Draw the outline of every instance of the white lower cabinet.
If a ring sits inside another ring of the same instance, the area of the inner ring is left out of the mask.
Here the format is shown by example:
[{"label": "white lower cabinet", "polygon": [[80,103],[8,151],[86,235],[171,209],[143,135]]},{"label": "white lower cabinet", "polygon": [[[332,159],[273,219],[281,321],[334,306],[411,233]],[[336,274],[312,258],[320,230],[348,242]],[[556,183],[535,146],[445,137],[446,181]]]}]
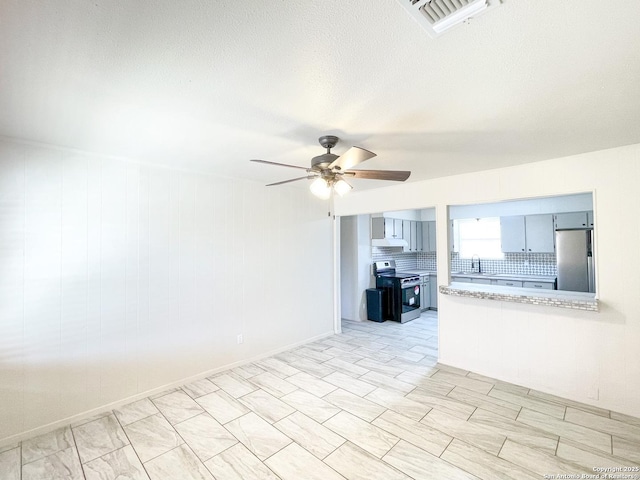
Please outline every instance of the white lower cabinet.
[{"label": "white lower cabinet", "polygon": [[429,284],[430,282],[430,308],[436,310],[437,310],[438,300],[438,296],[437,275],[430,275]]},{"label": "white lower cabinet", "polygon": [[522,288],[523,287],[523,283],[522,281],[510,280],[497,280],[496,284],[499,285],[503,286],[518,287]]},{"label": "white lower cabinet", "polygon": [[426,310],[430,308],[430,299],[431,295],[430,288],[429,275],[424,275],[426,276],[421,276],[421,290],[420,303],[422,311]]},{"label": "white lower cabinet", "polygon": [[554,283],[548,282],[532,282],[528,281],[523,283],[522,287],[527,288],[531,288],[542,289],[553,290],[555,286]]}]

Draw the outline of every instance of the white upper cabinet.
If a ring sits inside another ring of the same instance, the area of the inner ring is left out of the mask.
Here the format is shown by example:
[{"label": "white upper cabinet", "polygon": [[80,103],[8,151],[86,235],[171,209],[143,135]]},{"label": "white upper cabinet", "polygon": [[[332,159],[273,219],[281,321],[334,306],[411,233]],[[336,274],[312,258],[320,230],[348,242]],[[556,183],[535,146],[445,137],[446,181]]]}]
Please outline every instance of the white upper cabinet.
[{"label": "white upper cabinet", "polygon": [[533,253],[554,253],[555,249],[555,237],[553,223],[553,215],[549,214],[542,214],[540,215],[531,215],[525,216],[526,251]]},{"label": "white upper cabinet", "polygon": [[403,239],[402,230],[402,220],[383,217],[373,217],[371,220],[371,233],[372,239],[381,239],[385,238],[390,239]]},{"label": "white upper cabinet", "polygon": [[594,217],[593,212],[592,210],[587,212],[587,222],[589,227],[593,228],[594,226]]},{"label": "white upper cabinet", "polygon": [[526,252],[525,219],[523,215],[500,217],[501,237],[501,246],[502,252],[508,253],[517,252]]},{"label": "white upper cabinet", "polygon": [[413,251],[411,241],[411,229],[410,227],[411,221],[407,220],[402,220],[402,231],[403,233],[402,238],[407,242],[407,246],[404,250],[408,252]]},{"label": "white upper cabinet", "polygon": [[500,218],[501,232],[501,247],[503,252],[508,253],[516,252],[537,253],[552,253],[555,251],[554,246],[554,230],[553,215],[549,214],[542,214],[544,215],[510,216]]},{"label": "white upper cabinet", "polygon": [[422,240],[422,252],[436,252],[436,221],[423,221],[419,222],[418,229],[421,230]]},{"label": "white upper cabinet", "polygon": [[554,216],[555,229],[580,229],[589,227],[588,212],[573,212],[571,213],[559,213]]}]

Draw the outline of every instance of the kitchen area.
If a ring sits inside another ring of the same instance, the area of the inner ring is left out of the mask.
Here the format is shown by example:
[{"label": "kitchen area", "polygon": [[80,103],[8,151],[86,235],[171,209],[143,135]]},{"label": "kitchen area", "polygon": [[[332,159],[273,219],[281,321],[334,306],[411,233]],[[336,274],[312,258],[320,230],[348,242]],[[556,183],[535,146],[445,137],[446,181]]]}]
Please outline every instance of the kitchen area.
[{"label": "kitchen area", "polygon": [[[448,238],[450,282],[439,282],[459,289],[472,288],[522,295],[551,294],[561,292],[596,297],[593,199],[591,193],[499,202],[490,204],[449,206]],[[417,318],[423,313],[438,310],[437,250],[435,208],[386,212],[342,218],[341,241],[341,273],[342,317],[349,320],[396,321],[403,323]],[[354,239],[357,254],[352,256]]]}]

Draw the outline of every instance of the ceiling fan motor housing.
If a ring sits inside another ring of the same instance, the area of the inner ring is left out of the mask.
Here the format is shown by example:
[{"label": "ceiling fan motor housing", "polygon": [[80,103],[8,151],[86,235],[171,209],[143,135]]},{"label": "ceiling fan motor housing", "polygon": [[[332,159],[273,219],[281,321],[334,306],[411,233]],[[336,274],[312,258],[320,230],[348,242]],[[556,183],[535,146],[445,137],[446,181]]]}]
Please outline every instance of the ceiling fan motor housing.
[{"label": "ceiling fan motor housing", "polygon": [[320,170],[328,168],[328,166],[336,160],[340,156],[330,153],[326,153],[312,158],[311,163],[311,170]]}]

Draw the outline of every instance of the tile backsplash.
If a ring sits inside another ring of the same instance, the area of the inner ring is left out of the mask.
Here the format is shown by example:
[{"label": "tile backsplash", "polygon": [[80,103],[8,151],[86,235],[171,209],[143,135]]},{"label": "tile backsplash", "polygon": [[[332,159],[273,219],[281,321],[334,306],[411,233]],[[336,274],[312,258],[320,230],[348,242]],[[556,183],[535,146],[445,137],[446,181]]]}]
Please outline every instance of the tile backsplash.
[{"label": "tile backsplash", "polygon": [[418,268],[417,261],[417,253],[405,253],[399,252],[400,248],[388,247],[372,247],[372,262],[387,260],[394,260],[396,263],[396,269],[400,271],[405,271]]},{"label": "tile backsplash", "polygon": [[[533,275],[556,276],[557,272],[556,258],[555,254],[513,253],[505,253],[505,260],[489,260],[481,259],[482,271],[486,273],[499,273],[525,275]],[[402,253],[396,248],[372,247],[372,262],[391,259],[395,260],[397,270],[404,271],[415,269],[436,271],[436,252]],[[451,271],[471,271],[471,259],[459,259],[459,254],[454,251],[451,255]]]},{"label": "tile backsplash", "polygon": [[[525,253],[505,253],[505,260],[487,260],[481,259],[482,272],[487,273],[497,273],[527,275],[533,275],[556,276],[557,272],[556,258],[555,254]],[[471,259],[460,259],[458,253],[451,252],[451,271],[471,271]]]}]

